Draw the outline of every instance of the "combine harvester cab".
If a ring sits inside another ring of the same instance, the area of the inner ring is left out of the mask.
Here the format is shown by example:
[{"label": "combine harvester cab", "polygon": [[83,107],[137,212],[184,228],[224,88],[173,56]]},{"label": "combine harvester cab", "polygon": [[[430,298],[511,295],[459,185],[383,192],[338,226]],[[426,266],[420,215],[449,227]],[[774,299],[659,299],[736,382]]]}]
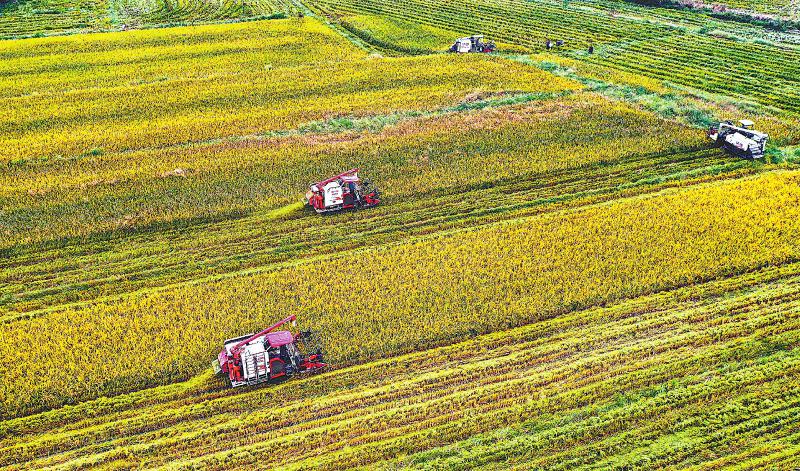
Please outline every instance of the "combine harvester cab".
[{"label": "combine harvester cab", "polygon": [[304,201],[318,213],[323,213],[343,210],[373,207],[380,203],[380,195],[377,189],[372,187],[371,183],[367,181],[362,182],[357,174],[360,169],[356,168],[319,182],[311,184]]},{"label": "combine harvester cab", "polygon": [[765,146],[769,136],[753,129],[754,122],[747,120],[740,120],[738,126],[734,125],[731,121],[722,122],[709,130],[708,137],[731,154],[744,159],[759,159],[764,158]]},{"label": "combine harvester cab", "polygon": [[[308,373],[319,370],[327,366],[312,332],[307,331],[294,334],[289,331],[274,331],[279,327],[288,323],[295,325],[297,317],[293,315],[257,333],[226,340],[217,358],[212,364],[215,374],[226,374],[232,387],[282,381],[298,374]],[[307,353],[312,347],[314,343],[315,352],[311,354]]]}]

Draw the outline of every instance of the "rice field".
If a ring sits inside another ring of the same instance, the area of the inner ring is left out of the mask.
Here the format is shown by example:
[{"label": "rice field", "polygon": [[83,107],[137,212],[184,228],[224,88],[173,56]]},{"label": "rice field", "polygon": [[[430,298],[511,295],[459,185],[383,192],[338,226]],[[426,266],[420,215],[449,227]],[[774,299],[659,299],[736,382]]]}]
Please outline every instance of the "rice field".
[{"label": "rice field", "polygon": [[1,464],[9,469],[56,467],[261,467],[339,469],[347,467],[443,469],[460,467],[502,469],[531,464],[545,468],[698,466],[712,469],[732,466],[788,468],[796,464],[797,406],[798,274],[796,263],[732,277],[554,317],[523,327],[470,338],[448,346],[423,350],[272,387],[234,393],[205,373],[189,381],[95,401],[2,423],[0,433]]},{"label": "rice field", "polygon": [[[452,2],[316,0],[304,3],[162,1],[104,5],[153,24],[203,22],[212,24],[99,33],[98,28],[68,29],[75,34],[0,41],[0,304],[0,466],[4,469],[346,469],[791,469],[798,466],[800,247],[800,188],[794,47],[751,25],[720,24],[718,30],[741,33],[741,42],[703,32],[703,14],[598,0],[566,3],[499,0],[459,6]],[[225,339],[252,332],[292,314],[321,335],[329,371],[279,384],[232,389],[208,367]],[[381,189],[381,206],[320,217],[301,202],[309,183],[356,166]],[[736,160],[709,142],[702,127],[707,120],[747,117],[771,135],[766,161]],[[491,30],[502,52],[491,55],[437,54],[454,36]],[[571,39],[561,50],[542,51],[541,39],[552,34]],[[285,12],[293,18],[236,22]],[[598,50],[591,56],[581,50],[592,41]],[[724,45],[725,57],[706,56]]]},{"label": "rice field", "polygon": [[[258,36],[248,36],[239,44],[210,45],[205,52],[193,45],[175,50],[171,62],[188,53],[192,62],[203,62],[210,57],[216,67],[205,72],[183,63],[170,75],[147,76],[139,70],[139,63],[155,52],[147,46],[123,52],[123,61],[107,67],[95,52],[79,72],[83,78],[95,68],[105,69],[79,86],[72,81],[73,71],[58,62],[49,48],[42,50],[39,42],[11,44],[4,62],[17,93],[0,100],[6,112],[0,119],[0,160],[25,165],[31,160],[73,159],[99,152],[117,152],[263,134],[295,128],[306,122],[339,117],[361,117],[409,111],[426,111],[455,105],[471,92],[556,92],[572,88],[566,80],[541,81],[544,72],[492,58],[434,56],[385,60],[337,60],[350,52],[355,59],[362,53],[336,35],[329,43],[320,23],[312,19],[283,20],[283,27],[274,31],[276,43],[292,44],[279,33],[285,27],[302,33],[305,43],[298,45],[300,54],[283,63],[286,47],[278,49]],[[27,72],[32,54],[43,70],[55,70],[51,77]],[[290,65],[308,55],[328,59],[323,62]],[[208,36],[224,35],[228,27],[207,26]],[[80,42],[84,37],[53,38],[55,44]],[[252,23],[235,29],[243,35],[255,28]],[[198,42],[211,40],[201,33]],[[158,66],[153,73],[169,72]],[[241,65],[240,58],[252,61]],[[108,52],[109,59],[118,55]]]},{"label": "rice field", "polygon": [[29,37],[55,33],[89,31],[101,29],[107,25],[108,21],[105,16],[108,6],[107,0],[82,0],[77,2],[69,0],[9,0],[0,4],[0,39],[20,37]]},{"label": "rice field", "polygon": [[185,24],[204,24],[298,17],[300,12],[296,3],[290,0],[78,0],[8,0],[0,3],[0,39],[12,39],[135,29]]},{"label": "rice field", "polygon": [[[619,2],[570,2],[510,0],[494,0],[471,4],[453,1],[408,0],[401,2],[378,0],[364,2],[349,0],[314,0],[313,5],[324,16],[340,22],[357,24],[384,42],[395,43],[406,49],[415,47],[444,50],[442,41],[433,44],[424,33],[425,28],[454,32],[452,38],[479,33],[506,44],[522,47],[534,52],[544,52],[547,39],[565,42],[550,52],[650,78],[716,94],[743,99],[796,115],[800,101],[800,75],[797,42],[800,37],[796,32],[773,34],[763,28],[741,23],[719,21],[700,13],[646,8]],[[417,45],[389,29],[364,24],[364,14],[380,23],[390,20],[419,26]],[[596,49],[592,55],[586,53],[590,44]]]}]

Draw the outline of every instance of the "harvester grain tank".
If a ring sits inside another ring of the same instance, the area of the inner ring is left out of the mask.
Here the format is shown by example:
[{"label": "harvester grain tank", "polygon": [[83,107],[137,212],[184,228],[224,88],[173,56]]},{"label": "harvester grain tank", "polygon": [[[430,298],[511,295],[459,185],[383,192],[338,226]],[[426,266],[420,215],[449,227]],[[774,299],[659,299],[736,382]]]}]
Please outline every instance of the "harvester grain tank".
[{"label": "harvester grain tank", "polygon": [[315,334],[310,331],[292,332],[288,330],[277,331],[278,328],[286,324],[296,325],[296,316],[292,315],[259,332],[226,340],[217,358],[212,364],[216,374],[225,374],[233,387],[271,382],[279,382],[295,375],[313,372],[326,367]]},{"label": "harvester grain tank", "polygon": [[450,47],[449,51],[455,53],[490,53],[496,50],[495,42],[489,41],[487,42],[483,41],[484,36],[480,35],[475,35],[457,39],[454,44]]},{"label": "harvester grain tank", "polygon": [[740,120],[737,126],[732,121],[725,121],[710,129],[708,135],[716,144],[735,156],[746,159],[759,159],[764,158],[765,146],[768,139],[768,135],[753,129],[754,123],[749,120]]},{"label": "harvester grain tank", "polygon": [[354,168],[333,177],[311,184],[305,196],[305,202],[318,213],[323,213],[343,210],[373,207],[380,203],[380,193],[369,181],[362,181],[358,176],[359,168]]}]

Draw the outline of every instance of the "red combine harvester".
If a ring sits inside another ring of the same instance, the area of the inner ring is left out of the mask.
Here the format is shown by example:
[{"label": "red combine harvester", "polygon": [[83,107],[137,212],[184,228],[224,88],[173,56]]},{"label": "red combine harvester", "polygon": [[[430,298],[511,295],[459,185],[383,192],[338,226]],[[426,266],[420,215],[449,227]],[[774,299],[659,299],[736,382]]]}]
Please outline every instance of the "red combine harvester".
[{"label": "red combine harvester", "polygon": [[305,197],[305,202],[318,213],[322,213],[350,209],[373,207],[380,203],[380,196],[378,190],[372,187],[371,183],[367,181],[362,182],[357,174],[360,169],[356,168],[311,185]]},{"label": "red combine harvester", "polygon": [[227,375],[232,387],[270,382],[278,382],[300,373],[309,373],[326,367],[319,348],[312,354],[306,354],[311,348],[311,343],[315,343],[314,334],[310,331],[302,331],[296,334],[289,331],[274,331],[286,323],[296,324],[296,316],[292,315],[260,332],[236,338],[226,340],[217,360],[212,363],[216,374],[223,373]]}]

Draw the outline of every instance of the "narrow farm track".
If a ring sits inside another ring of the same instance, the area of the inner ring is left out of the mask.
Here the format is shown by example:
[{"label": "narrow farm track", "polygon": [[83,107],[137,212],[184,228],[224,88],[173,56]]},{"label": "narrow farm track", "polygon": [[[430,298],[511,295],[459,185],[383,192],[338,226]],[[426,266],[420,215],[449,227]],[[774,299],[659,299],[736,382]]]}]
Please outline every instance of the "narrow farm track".
[{"label": "narrow farm track", "polygon": [[366,212],[321,218],[305,210],[287,214],[284,220],[275,220],[256,214],[234,220],[145,233],[107,240],[101,237],[93,243],[80,239],[54,249],[25,251],[24,246],[0,263],[0,290],[14,297],[13,303],[7,305],[7,320],[21,313],[58,305],[165,285],[215,274],[223,274],[367,246],[389,243],[408,237],[585,205],[620,197],[656,191],[667,187],[741,176],[759,171],[759,167],[743,162],[732,162],[717,149],[673,154],[634,156],[619,161],[519,177],[510,181],[488,182],[474,188],[450,189],[419,195],[394,195],[386,206]]},{"label": "narrow farm track", "polygon": [[699,449],[712,456],[734,446],[744,459],[779,463],[793,447],[798,431],[791,418],[800,410],[799,390],[791,378],[800,372],[800,264],[791,264],[630,300],[612,306],[575,312],[515,329],[478,337],[461,343],[361,365],[276,386],[242,391],[220,390],[217,381],[206,379],[88,403],[0,423],[0,464],[11,469],[107,465],[235,467],[260,466],[333,469],[348,466],[472,467],[534,463],[548,469],[634,465],[643,455],[662,466],[691,462]]}]

